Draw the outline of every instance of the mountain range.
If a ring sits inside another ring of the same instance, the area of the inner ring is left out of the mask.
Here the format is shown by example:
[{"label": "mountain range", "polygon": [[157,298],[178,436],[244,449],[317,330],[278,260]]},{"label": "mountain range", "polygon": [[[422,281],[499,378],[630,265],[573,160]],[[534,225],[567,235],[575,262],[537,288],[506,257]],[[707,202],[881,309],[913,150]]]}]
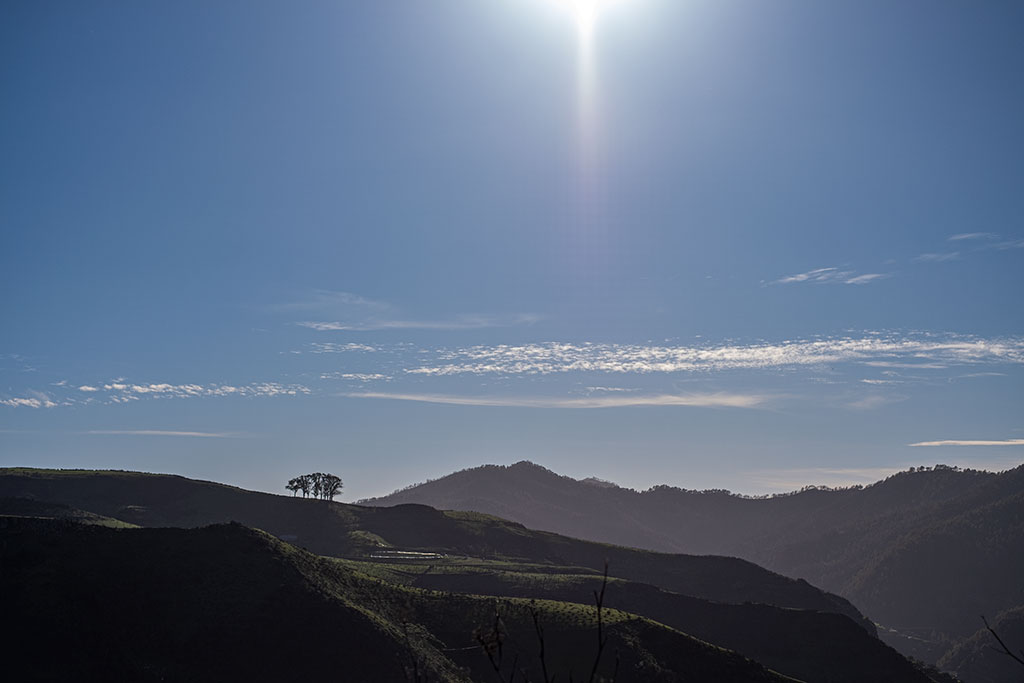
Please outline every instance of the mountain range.
[{"label": "mountain range", "polygon": [[0,593],[5,608],[4,642],[25,656],[18,680],[64,680],[73,665],[78,680],[207,680],[276,679],[473,681],[516,675],[522,680],[581,679],[632,681],[665,680],[944,681],[953,680],[904,657],[878,639],[873,623],[847,600],[737,558],[660,553],[575,539],[476,512],[441,511],[423,505],[361,506],[261,493],[174,476],[121,472],[2,469],[0,473]]},{"label": "mountain range", "polygon": [[493,514],[535,528],[587,539],[665,552],[722,555],[743,558],[787,576],[799,577],[850,600],[879,624],[881,637],[904,653],[938,663],[983,627],[979,615],[1003,616],[1024,604],[1024,465],[999,474],[948,467],[912,468],[869,486],[834,489],[811,487],[791,494],[752,498],[719,490],[695,491],[662,485],[640,492],[595,479],[574,480],[527,461],[508,466],[489,465],[467,470],[361,503],[368,505],[418,503],[449,510],[472,510]]}]

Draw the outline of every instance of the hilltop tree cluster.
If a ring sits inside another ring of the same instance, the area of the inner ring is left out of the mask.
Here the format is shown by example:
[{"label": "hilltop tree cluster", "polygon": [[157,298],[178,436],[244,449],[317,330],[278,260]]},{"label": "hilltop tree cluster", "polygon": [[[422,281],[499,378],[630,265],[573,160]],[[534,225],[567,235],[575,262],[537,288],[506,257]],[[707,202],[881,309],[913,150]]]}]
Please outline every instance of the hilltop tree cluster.
[{"label": "hilltop tree cluster", "polygon": [[341,493],[343,486],[342,480],[333,474],[316,472],[299,476],[292,479],[286,484],[286,489],[293,492],[293,496],[301,492],[304,498],[311,495],[317,499],[332,500]]}]

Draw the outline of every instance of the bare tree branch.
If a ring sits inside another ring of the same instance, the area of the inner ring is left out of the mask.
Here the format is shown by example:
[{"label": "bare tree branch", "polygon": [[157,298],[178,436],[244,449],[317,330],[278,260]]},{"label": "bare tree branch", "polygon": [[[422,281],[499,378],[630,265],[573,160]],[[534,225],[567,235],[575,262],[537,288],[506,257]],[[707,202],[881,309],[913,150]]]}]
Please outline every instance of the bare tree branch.
[{"label": "bare tree branch", "polygon": [[603,629],[602,611],[605,593],[608,580],[608,561],[605,559],[602,585],[600,592],[594,590],[594,595],[596,604],[598,632],[598,648],[589,678],[589,683],[593,683],[595,679],[603,651],[607,641]]},{"label": "bare tree branch", "polygon": [[1013,653],[1006,645],[998,634],[989,624],[983,614],[981,618],[986,628],[998,642],[1002,649],[997,651],[1010,657],[1023,666],[1024,666],[1024,660]]},{"label": "bare tree branch", "polygon": [[533,604],[531,604],[530,610],[535,630],[539,643],[540,648],[539,655],[544,683],[552,683],[553,679],[549,676],[546,663],[545,652],[545,647],[544,630],[540,620],[540,616],[539,612]]}]

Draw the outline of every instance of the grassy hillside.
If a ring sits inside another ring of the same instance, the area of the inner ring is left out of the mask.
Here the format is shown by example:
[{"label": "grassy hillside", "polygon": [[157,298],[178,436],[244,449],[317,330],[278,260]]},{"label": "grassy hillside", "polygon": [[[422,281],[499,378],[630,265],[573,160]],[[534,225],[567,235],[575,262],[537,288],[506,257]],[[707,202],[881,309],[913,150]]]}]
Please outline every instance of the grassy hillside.
[{"label": "grassy hillside", "polygon": [[15,496],[55,502],[147,527],[165,526],[188,527],[236,521],[291,541],[318,554],[345,557],[365,556],[384,546],[487,558],[499,558],[600,570],[607,559],[615,576],[710,600],[735,603],[751,602],[845,614],[873,633],[873,627],[848,601],[821,591],[803,581],[790,579],[739,559],[710,556],[667,555],[578,540],[551,533],[532,531],[520,525],[486,515],[438,511],[424,506],[406,505],[388,508],[358,506],[252,492],[233,487],[174,476],[118,472],[0,469],[0,496]]},{"label": "grassy hillside", "polygon": [[563,477],[528,462],[508,467],[488,466],[467,470],[366,503],[391,505],[413,501],[448,509],[487,511],[538,528],[595,540],[619,542],[661,551],[712,553],[742,557],[789,576],[799,576],[849,599],[889,629],[882,634],[909,654],[935,661],[953,644],[975,632],[977,613],[996,613],[1020,603],[1017,578],[1024,572],[1024,466],[1001,474],[940,467],[901,473],[869,487],[840,490],[811,489],[790,495],[761,499],[742,498],[722,491],[698,492],[662,486],[640,492]]},{"label": "grassy hillside", "polygon": [[[596,608],[564,602],[489,598],[438,592],[387,582],[340,562],[318,557],[241,525],[221,525],[197,529],[115,529],[51,519],[0,516],[0,599],[4,605],[3,636],[8,652],[18,652],[4,668],[16,680],[241,680],[448,681],[489,680],[495,675],[479,641],[500,633],[502,670],[528,669],[534,681],[541,677],[532,614],[544,627],[546,665],[562,679],[586,677],[596,653]],[[603,619],[608,642],[598,675],[623,681],[695,680],[780,681],[784,678],[741,656],[694,639],[653,621],[615,610],[604,610]]]},{"label": "grassy hillside", "polygon": [[69,520],[80,523],[119,528],[136,528],[136,525],[112,518],[54,503],[22,498],[8,498],[0,498],[0,516]]},{"label": "grassy hillside", "polygon": [[[862,681],[923,682],[929,679],[906,659],[842,615],[751,604],[741,605],[719,603],[670,592],[642,583],[613,579],[607,590],[607,605],[647,617],[703,640],[740,652],[779,672],[802,680],[858,683]],[[443,559],[422,563],[345,562],[356,569],[394,583],[453,592],[566,601],[576,600],[600,590],[602,580],[597,572],[579,573],[579,569],[500,562]]]}]

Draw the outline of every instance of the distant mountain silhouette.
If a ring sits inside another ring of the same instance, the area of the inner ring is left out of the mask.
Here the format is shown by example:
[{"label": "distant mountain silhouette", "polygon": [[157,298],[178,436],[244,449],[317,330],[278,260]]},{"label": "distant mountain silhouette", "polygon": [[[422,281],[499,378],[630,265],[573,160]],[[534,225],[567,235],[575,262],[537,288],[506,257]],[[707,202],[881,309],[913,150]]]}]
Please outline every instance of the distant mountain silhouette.
[{"label": "distant mountain silhouette", "polygon": [[997,614],[1024,603],[1024,466],[1000,474],[960,470],[943,466],[900,473],[871,486],[838,490],[812,488],[791,494],[766,498],[739,497],[724,491],[689,491],[664,485],[642,492],[561,476],[532,463],[522,462],[508,467],[489,465],[460,472],[363,503],[370,506],[417,502],[442,509],[481,511],[542,529],[587,539],[667,552],[704,553],[742,557],[789,576],[801,577],[847,598],[884,626],[881,636],[904,652],[935,662],[954,644],[976,633],[980,613]]},{"label": "distant mountain silhouette", "polygon": [[[110,655],[128,678],[144,679],[140,661],[171,678],[204,678],[196,659],[171,660],[182,642],[215,638],[219,628],[233,634],[224,657],[243,657],[238,678],[306,678],[288,670],[283,653],[296,641],[308,641],[310,652],[340,635],[329,629],[321,635],[295,623],[304,609],[336,624],[356,623],[367,614],[379,632],[350,655],[355,671],[371,672],[384,651],[396,662],[411,650],[431,673],[429,680],[459,680],[465,666],[476,681],[489,674],[478,667],[487,661],[470,636],[475,629],[493,622],[495,600],[520,599],[506,616],[519,641],[533,636],[527,601],[542,601],[554,654],[565,671],[579,668],[592,649],[594,608],[572,604],[591,600],[606,558],[612,571],[607,606],[627,614],[613,633],[624,664],[618,680],[776,680],[763,667],[716,648],[726,659],[709,656],[706,646],[680,635],[681,631],[749,657],[774,670],[807,681],[937,681],[878,640],[871,624],[847,601],[739,559],[661,554],[575,540],[478,513],[438,511],[425,506],[365,507],[260,493],[172,476],[135,473],[1,469],[0,545],[5,573],[0,579],[0,597],[20,595],[6,613],[39,632],[62,608],[70,626],[53,630],[51,641],[74,652],[84,672],[100,670],[88,653],[109,652],[99,635],[76,639],[77,630],[100,626],[123,611],[131,617],[117,624],[112,637],[138,656]],[[326,561],[239,526],[220,526],[186,532],[169,529],[109,530],[97,525],[106,518],[147,527],[191,527],[236,520],[322,554],[347,559]],[[314,592],[294,610],[280,603],[274,585],[286,590],[297,571],[299,584]],[[256,620],[239,601],[249,591],[270,612]],[[261,625],[262,635],[229,627],[234,617]],[[249,659],[268,652],[264,673],[252,676]],[[419,640],[403,644],[402,619],[410,620]],[[364,680],[400,680],[401,670],[392,668]],[[148,611],[157,623],[148,630],[131,627]],[[60,605],[47,603],[44,595],[64,595]],[[210,622],[206,627],[189,621],[198,614]],[[641,662],[658,665],[659,676]]]}]

